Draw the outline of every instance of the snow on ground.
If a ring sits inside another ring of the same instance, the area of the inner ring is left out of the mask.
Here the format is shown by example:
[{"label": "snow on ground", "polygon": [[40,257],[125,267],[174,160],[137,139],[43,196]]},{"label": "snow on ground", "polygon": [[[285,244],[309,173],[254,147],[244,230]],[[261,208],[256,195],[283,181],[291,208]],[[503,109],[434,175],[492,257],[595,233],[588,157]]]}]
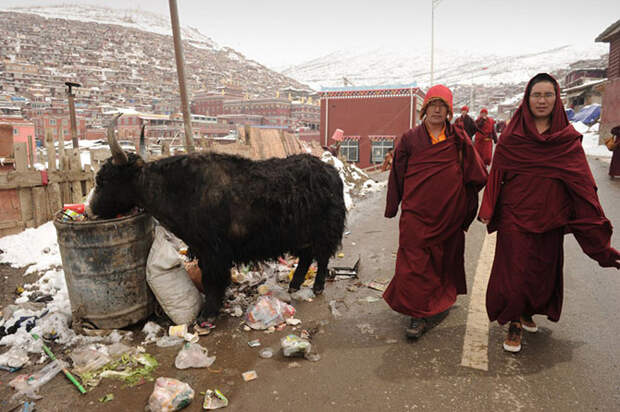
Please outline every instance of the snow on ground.
[{"label": "snow on ground", "polygon": [[322,156],[321,160],[334,166],[338,171],[344,185],[343,189],[346,209],[350,210],[354,205],[353,199],[362,197],[367,194],[381,189],[387,182],[377,182],[372,179],[362,170],[353,164],[343,162],[339,159],[335,157],[329,152],[325,151]]},{"label": "snow on ground", "polygon": [[582,144],[584,150],[587,155],[606,158],[611,158],[612,154],[605,145],[599,144],[599,124],[597,123],[589,126],[581,122],[573,122],[572,125],[577,131],[583,135]]}]

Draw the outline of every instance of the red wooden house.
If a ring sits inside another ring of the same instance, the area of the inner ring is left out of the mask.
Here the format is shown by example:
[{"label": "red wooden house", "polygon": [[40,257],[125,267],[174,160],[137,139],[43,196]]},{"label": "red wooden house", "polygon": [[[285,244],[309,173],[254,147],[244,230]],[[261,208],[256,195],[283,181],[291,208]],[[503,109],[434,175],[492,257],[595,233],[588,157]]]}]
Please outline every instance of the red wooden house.
[{"label": "red wooden house", "polygon": [[362,168],[382,163],[386,152],[395,146],[396,140],[407,130],[415,126],[419,119],[419,112],[425,95],[414,83],[409,85],[365,87],[345,87],[325,89],[319,92],[321,107],[321,119],[320,123],[321,145],[328,146],[333,144],[331,137],[336,129],[343,129],[344,137],[340,147],[340,152],[348,161],[356,164]]}]

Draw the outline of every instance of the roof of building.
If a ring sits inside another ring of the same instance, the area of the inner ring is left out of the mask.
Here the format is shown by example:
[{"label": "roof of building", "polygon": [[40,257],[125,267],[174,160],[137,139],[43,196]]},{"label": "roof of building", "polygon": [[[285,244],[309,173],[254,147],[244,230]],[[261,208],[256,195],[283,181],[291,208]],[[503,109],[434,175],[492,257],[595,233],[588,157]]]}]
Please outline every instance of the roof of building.
[{"label": "roof of building", "polygon": [[409,84],[385,85],[359,86],[332,87],[326,88],[322,88],[319,92],[326,92],[349,91],[359,91],[382,90],[398,89],[413,88],[417,88],[417,82],[413,82]]},{"label": "roof of building", "polygon": [[599,84],[601,84],[607,81],[607,77],[603,79],[598,79],[590,81],[580,85],[569,88],[566,88],[562,91],[567,94],[568,94],[591,88]]},{"label": "roof of building", "polygon": [[618,33],[620,33],[620,20],[617,20],[616,22],[611,25],[595,38],[595,42],[610,42],[612,36]]}]

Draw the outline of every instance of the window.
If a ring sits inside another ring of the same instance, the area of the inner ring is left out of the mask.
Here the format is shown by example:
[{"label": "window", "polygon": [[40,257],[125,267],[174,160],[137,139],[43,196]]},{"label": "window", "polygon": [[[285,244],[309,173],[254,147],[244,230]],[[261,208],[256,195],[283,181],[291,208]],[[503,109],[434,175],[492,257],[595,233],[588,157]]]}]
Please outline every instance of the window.
[{"label": "window", "polygon": [[17,128],[14,128],[13,133],[14,135],[18,135],[19,132]]},{"label": "window", "polygon": [[371,144],[371,163],[382,163],[388,151],[394,147],[394,144],[392,140],[386,141],[373,141]]},{"label": "window", "polygon": [[50,119],[49,122],[50,125],[56,125],[56,119]]},{"label": "window", "polygon": [[340,151],[347,161],[352,162],[359,162],[359,140],[344,140],[340,147]]}]

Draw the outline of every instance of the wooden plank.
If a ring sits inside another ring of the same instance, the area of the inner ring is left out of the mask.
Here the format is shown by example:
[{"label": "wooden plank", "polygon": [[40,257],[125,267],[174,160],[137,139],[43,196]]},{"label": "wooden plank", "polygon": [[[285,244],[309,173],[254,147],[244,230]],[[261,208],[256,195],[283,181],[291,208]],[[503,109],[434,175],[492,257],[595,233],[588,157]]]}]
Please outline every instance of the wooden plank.
[{"label": "wooden plank", "polygon": [[[16,189],[25,188],[29,188],[42,185],[41,176],[41,171],[29,171],[31,170],[22,172],[12,171],[0,173],[0,190]],[[90,180],[94,181],[94,172],[90,171],[48,171],[48,183],[78,182]]]},{"label": "wooden plank", "polygon": [[28,168],[27,152],[25,143],[14,143],[14,147],[15,159],[16,163],[15,165],[17,171],[26,171]]},{"label": "wooden plank", "polygon": [[57,138],[58,144],[58,148],[57,152],[59,157],[59,170],[63,170],[66,168],[65,163],[66,162],[65,157],[64,140],[63,136],[59,135]]},{"label": "wooden plank", "polygon": [[48,171],[56,171],[57,169],[56,154],[56,150],[54,145],[52,133],[50,129],[46,129],[45,134],[45,145],[47,153],[47,167]]},{"label": "wooden plank", "polygon": [[34,222],[36,228],[49,220],[50,216],[45,187],[35,187],[32,190],[33,198],[33,202]]},{"label": "wooden plank", "polygon": [[25,228],[25,226],[22,222],[18,221],[16,221],[14,226],[12,226],[4,228],[0,227],[0,237],[1,237],[22,232]]},{"label": "wooden plank", "polygon": [[25,223],[30,220],[32,220],[34,216],[33,212],[32,201],[32,189],[19,189],[18,193],[20,200],[21,220]]},{"label": "wooden plank", "polygon": [[61,201],[63,204],[66,203],[72,203],[72,197],[71,193],[70,186],[68,183],[64,182],[59,184],[60,188],[61,197]]},{"label": "wooden plank", "polygon": [[72,182],[70,183],[71,191],[71,203],[81,203],[83,197],[81,184],[78,180],[77,182]]},{"label": "wooden plank", "polygon": [[34,168],[34,151],[35,149],[32,136],[28,136],[27,138],[28,152],[28,164],[30,168]]},{"label": "wooden plank", "polygon": [[62,209],[63,203],[61,198],[60,185],[57,183],[51,183],[46,187],[47,195],[48,208],[52,218],[56,212]]},{"label": "wooden plank", "polygon": [[72,149],[71,155],[72,155],[73,160],[72,165],[74,170],[83,170],[79,149]]},{"label": "wooden plank", "polygon": [[17,226],[22,223],[18,220],[14,220],[12,221],[4,221],[0,222],[0,230],[4,229],[13,228]]}]

